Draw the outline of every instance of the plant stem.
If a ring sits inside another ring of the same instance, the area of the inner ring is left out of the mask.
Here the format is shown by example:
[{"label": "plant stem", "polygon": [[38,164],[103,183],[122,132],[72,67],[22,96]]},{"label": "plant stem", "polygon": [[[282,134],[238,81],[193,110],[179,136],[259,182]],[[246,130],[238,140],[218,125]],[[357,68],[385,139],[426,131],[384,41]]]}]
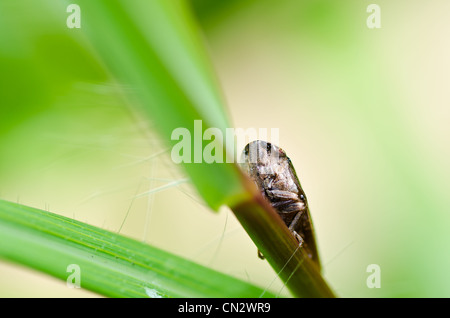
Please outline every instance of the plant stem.
[{"label": "plant stem", "polygon": [[310,259],[306,252],[302,249],[279,216],[265,200],[262,196],[249,185],[249,190],[254,193],[253,198],[231,207],[235,215],[258,248],[262,253],[293,295],[297,297],[336,297],[321,275],[316,265]]}]

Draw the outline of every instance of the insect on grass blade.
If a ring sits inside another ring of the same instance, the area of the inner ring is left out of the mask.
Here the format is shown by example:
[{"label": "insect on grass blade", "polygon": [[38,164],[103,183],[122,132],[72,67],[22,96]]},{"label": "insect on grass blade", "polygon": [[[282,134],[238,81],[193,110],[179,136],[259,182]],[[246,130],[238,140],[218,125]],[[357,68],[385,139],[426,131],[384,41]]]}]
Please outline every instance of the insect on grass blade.
[{"label": "insect on grass blade", "polygon": [[[307,200],[291,161],[284,151],[280,148],[265,141],[258,140],[250,143],[244,148],[242,155],[242,166],[245,171],[255,183],[263,196],[271,205],[282,219],[291,232],[298,241],[300,245],[307,253],[311,259],[320,268],[320,264],[312,221],[310,214]],[[263,258],[260,252],[259,257]]]}]

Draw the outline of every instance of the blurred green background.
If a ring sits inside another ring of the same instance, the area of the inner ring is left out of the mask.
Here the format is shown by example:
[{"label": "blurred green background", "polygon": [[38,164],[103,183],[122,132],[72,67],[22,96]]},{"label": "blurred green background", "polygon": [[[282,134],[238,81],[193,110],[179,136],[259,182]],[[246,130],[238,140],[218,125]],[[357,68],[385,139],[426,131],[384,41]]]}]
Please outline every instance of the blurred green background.
[{"label": "blurred green background", "polygon": [[[381,29],[369,29],[366,24],[368,1],[298,0],[250,0],[228,1],[192,0],[191,5],[201,27],[229,107],[234,127],[280,128],[280,144],[292,159],[310,204],[326,279],[340,297],[450,297],[449,208],[450,162],[450,26],[448,1],[376,1],[381,9]],[[124,95],[134,90],[112,78],[80,29],[67,29],[66,24],[68,1],[34,0],[0,1],[0,198],[48,210],[136,238],[284,295],[288,294],[268,264],[256,258],[256,248],[230,212],[225,207],[217,214],[211,212],[202,202],[178,167],[171,162],[169,151],[144,120],[134,115]],[[2,260],[0,264],[0,297],[84,297],[97,295],[81,290],[68,289],[64,282]],[[381,289],[368,289],[366,267],[377,263],[381,269]],[[150,191],[151,195],[135,196]]]}]

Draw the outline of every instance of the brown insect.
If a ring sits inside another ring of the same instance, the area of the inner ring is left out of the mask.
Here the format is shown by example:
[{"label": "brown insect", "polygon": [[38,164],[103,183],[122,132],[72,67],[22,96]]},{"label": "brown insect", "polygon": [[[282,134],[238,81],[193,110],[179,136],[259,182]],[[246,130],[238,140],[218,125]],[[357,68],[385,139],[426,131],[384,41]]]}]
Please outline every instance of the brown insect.
[{"label": "brown insect", "polygon": [[[298,241],[301,247],[305,249],[310,258],[315,262],[320,270],[320,262],[317,250],[313,226],[306,197],[290,159],[282,149],[267,142],[258,140],[250,143],[243,150],[241,161],[243,169],[255,183],[263,195],[277,212],[291,232]],[[258,250],[258,254],[263,260],[263,256]]]}]

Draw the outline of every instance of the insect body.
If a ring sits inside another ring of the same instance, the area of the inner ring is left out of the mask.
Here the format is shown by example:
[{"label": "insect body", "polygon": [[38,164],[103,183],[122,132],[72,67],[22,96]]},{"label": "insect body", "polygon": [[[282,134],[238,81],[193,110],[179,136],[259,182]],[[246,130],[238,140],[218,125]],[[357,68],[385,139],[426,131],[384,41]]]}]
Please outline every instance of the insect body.
[{"label": "insect body", "polygon": [[310,257],[317,265],[320,269],[320,265],[315,238],[314,231],[306,197],[302,189],[294,168],[290,160],[282,149],[276,146],[264,141],[257,140],[250,143],[244,148],[241,160],[243,169],[255,183],[263,195],[280,216],[291,232],[299,242],[302,248],[304,248]]}]

